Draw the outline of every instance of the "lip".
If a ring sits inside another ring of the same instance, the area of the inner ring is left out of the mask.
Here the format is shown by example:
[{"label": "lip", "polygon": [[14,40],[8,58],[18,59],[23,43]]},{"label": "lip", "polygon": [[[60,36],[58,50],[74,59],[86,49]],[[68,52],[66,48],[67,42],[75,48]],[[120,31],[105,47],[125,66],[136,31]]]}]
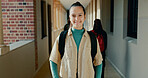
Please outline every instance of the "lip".
[{"label": "lip", "polygon": [[76,22],[74,23],[78,23],[80,22]]},{"label": "lip", "polygon": [[79,22],[74,22],[75,24],[79,24]]},{"label": "lip", "polygon": [[81,23],[82,22],[75,21],[73,22],[77,24]]},{"label": "lip", "polygon": [[79,25],[81,23],[75,23],[75,25]]}]

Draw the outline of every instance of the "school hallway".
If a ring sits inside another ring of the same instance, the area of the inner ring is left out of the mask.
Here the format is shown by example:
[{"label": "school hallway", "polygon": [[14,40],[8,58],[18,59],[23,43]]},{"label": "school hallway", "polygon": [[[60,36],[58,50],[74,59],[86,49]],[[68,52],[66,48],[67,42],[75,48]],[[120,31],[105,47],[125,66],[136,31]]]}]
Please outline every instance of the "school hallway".
[{"label": "school hallway", "polygon": [[89,31],[93,29],[95,19],[100,19],[102,23],[103,28],[107,34],[107,40],[106,59],[105,78],[148,78],[148,73],[147,75],[148,69],[148,60],[147,62],[148,56],[148,34],[147,36],[148,30],[148,9],[145,7],[148,7],[148,0],[0,0],[0,78],[52,78],[50,72],[48,60],[50,56],[51,50],[56,39],[63,29],[68,20],[69,14],[68,10],[71,4],[77,1],[79,1],[84,5],[86,13],[86,18],[84,24],[84,28]]},{"label": "school hallway", "polygon": [[[49,69],[51,69],[49,67],[49,63],[47,60],[45,63],[37,73],[34,77],[35,78],[52,78],[51,73]],[[111,64],[106,60],[106,62],[105,73],[104,78],[122,78],[117,71],[113,68]]]}]

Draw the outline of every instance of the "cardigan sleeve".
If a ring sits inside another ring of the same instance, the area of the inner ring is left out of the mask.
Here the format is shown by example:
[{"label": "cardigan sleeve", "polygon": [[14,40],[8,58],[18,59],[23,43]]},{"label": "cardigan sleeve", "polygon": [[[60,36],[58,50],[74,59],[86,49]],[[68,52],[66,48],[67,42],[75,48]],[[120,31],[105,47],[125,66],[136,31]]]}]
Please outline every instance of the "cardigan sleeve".
[{"label": "cardigan sleeve", "polygon": [[59,39],[59,35],[57,38],[58,39],[56,39],[51,52],[50,56],[49,61],[53,61],[54,63],[59,64],[61,60],[61,56],[59,50],[58,51],[58,46],[59,42],[58,44]]}]

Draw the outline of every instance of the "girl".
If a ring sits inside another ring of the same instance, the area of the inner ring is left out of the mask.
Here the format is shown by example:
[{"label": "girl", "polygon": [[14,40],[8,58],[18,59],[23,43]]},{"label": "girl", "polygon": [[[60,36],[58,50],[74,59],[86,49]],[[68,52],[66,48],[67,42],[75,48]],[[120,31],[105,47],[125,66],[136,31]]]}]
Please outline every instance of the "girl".
[{"label": "girl", "polygon": [[[52,49],[52,51],[49,59],[50,61],[50,65],[53,78],[60,78],[58,77],[67,78],[94,78],[96,74],[96,78],[100,78],[101,77],[102,65],[102,58],[98,43],[97,41],[97,52],[93,62],[92,64],[91,49],[91,43],[89,35],[85,29],[83,27],[84,20],[86,19],[86,15],[84,7],[78,2],[77,2],[73,4],[72,4],[69,10],[69,13],[70,21],[72,25],[68,30],[68,32],[66,36],[65,43],[64,56],[63,54],[62,60],[58,49],[59,37],[57,37],[57,38]],[[58,72],[58,66],[60,66],[59,75]],[[96,72],[94,72],[93,64],[95,67]]]},{"label": "girl", "polygon": [[94,23],[94,27],[92,31],[96,36],[98,40],[101,52],[102,56],[104,60],[103,61],[102,73],[101,78],[104,78],[104,74],[105,62],[105,51],[107,47],[107,35],[105,31],[103,30],[101,22],[99,19],[95,19]]}]

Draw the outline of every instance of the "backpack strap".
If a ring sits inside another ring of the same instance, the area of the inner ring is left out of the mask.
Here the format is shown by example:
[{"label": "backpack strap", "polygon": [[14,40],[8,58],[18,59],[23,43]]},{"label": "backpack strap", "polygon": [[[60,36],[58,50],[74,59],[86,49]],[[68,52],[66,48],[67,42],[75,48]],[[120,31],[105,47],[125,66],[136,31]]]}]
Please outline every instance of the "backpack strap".
[{"label": "backpack strap", "polygon": [[65,45],[65,41],[68,30],[64,30],[66,31],[62,31],[60,34],[59,41],[59,48],[58,46],[59,50],[61,57],[62,58],[64,54]]},{"label": "backpack strap", "polygon": [[87,31],[90,37],[91,43],[91,50],[92,62],[94,61],[95,56],[97,52],[97,41],[94,33],[90,31]]}]

